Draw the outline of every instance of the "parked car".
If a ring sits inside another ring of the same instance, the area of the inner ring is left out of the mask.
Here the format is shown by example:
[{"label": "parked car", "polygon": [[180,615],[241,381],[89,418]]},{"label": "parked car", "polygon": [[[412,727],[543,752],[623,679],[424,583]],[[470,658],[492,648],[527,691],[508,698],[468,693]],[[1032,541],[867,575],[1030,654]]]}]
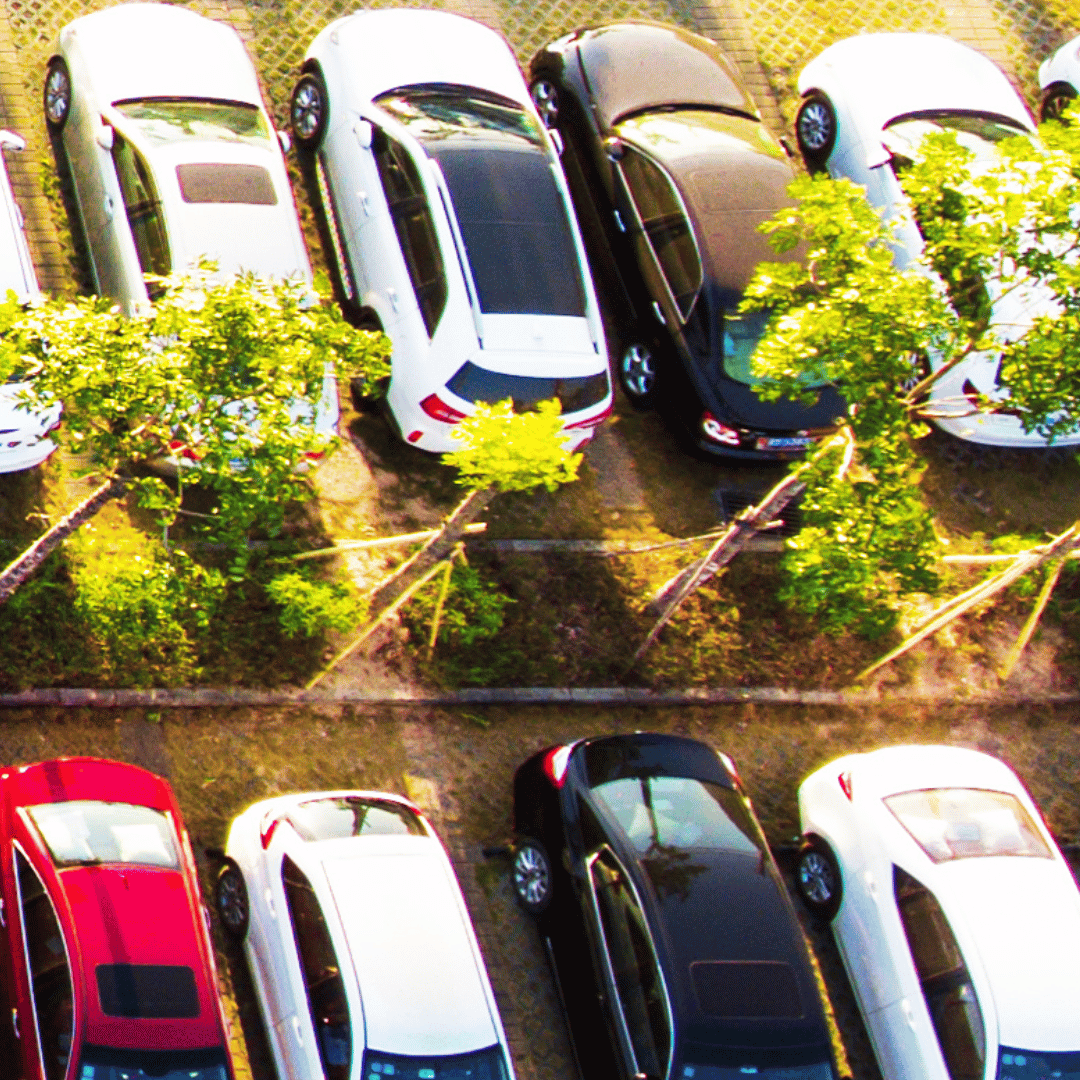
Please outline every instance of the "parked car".
[{"label": "parked car", "polygon": [[246,270],[311,282],[311,272],[279,141],[263,102],[253,64],[235,30],[179,6],[154,3],[117,4],[75,20],[61,29],[44,78],[44,110],[47,127],[68,169],[97,292],[118,302],[129,315],[146,307],[149,293],[144,275],[165,275],[208,257],[224,275]]},{"label": "parked car", "polygon": [[0,1048],[5,1074],[31,1080],[114,1080],[149,1076],[172,1080],[232,1080],[234,1075],[205,910],[201,903],[195,862],[177,802],[165,780],[129,764],[89,758],[64,758],[0,770],[0,881],[6,947],[0,952]]},{"label": "parked car", "polygon": [[[852,180],[866,189],[868,200],[898,222],[894,255],[896,268],[905,269],[922,252],[923,241],[916,222],[900,212],[908,206],[897,176],[911,160],[924,134],[948,130],[981,161],[991,162],[997,157],[996,144],[1006,138],[1034,134],[1035,126],[1029,111],[999,68],[974,50],[944,36],[913,34],[867,34],[842,40],[826,49],[802,71],[797,85],[802,98],[795,122],[797,142],[809,170]],[[993,349],[968,356],[933,386],[928,402],[936,425],[955,437],[983,444],[1007,447],[1042,447],[1047,443],[1041,434],[1025,432],[1019,416],[979,411],[980,397],[1001,401],[1004,395],[997,382],[1000,354]],[[1027,330],[1035,316],[1054,309],[1051,293],[1036,288],[999,291],[987,281],[987,296],[991,306],[990,326],[1002,342],[1013,340]],[[1057,440],[1056,445],[1080,445],[1080,432]],[[929,356],[930,368],[940,367],[940,357]]]},{"label": "parked car", "polygon": [[395,795],[361,791],[336,791],[288,795],[258,802],[236,817],[229,830],[226,863],[217,882],[216,903],[223,926],[242,941],[279,1076],[331,1080],[389,1075],[404,1080],[513,1080],[511,1061],[499,1015],[470,919],[449,858],[429,823],[410,802]]},{"label": "parked car", "polygon": [[531,92],[543,119],[565,144],[563,158],[578,214],[599,274],[613,283],[624,337],[616,364],[620,382],[631,403],[642,408],[660,403],[698,448],[712,454],[746,458],[788,458],[802,453],[847,410],[835,388],[822,387],[812,407],[790,400],[763,402],[755,392],[750,360],[768,316],[738,312],[744,289],[759,261],[787,259],[773,251],[757,227],[790,202],[786,189],[795,177],[784,150],[764,125],[733,64],[712,41],[679,28],[646,22],[621,22],[575,31],[544,46],[530,62]]},{"label": "parked car", "polygon": [[832,1080],[836,1075],[815,971],[785,887],[731,759],[689,738],[640,733],[591,739],[546,749],[527,760],[515,773],[513,885],[521,905],[536,916],[567,1014],[583,1077],[719,1080],[751,1075],[767,1080]]},{"label": "parked car", "polygon": [[355,321],[384,330],[393,344],[392,371],[386,401],[390,422],[407,442],[434,453],[458,449],[452,430],[479,403],[512,399],[517,412],[543,399],[559,399],[570,448],[587,441],[611,411],[611,394],[606,343],[591,278],[557,155],[538,118],[512,52],[500,35],[476,22],[444,12],[412,10],[364,11],[330,23],[312,42],[291,101],[292,130],[314,171],[341,293]]},{"label": "parked car", "polygon": [[1061,119],[1065,110],[1074,104],[1080,85],[1080,36],[1063,45],[1041,63],[1038,72],[1041,92],[1040,107],[1040,120],[1045,121],[1051,119]]},{"label": "parked car", "polygon": [[810,910],[829,921],[885,1080],[983,1080],[1045,1080],[1080,1076],[1080,890],[1025,786],[1005,764],[983,753],[954,747],[903,746],[843,757],[809,775],[798,791],[803,840],[796,885]]}]

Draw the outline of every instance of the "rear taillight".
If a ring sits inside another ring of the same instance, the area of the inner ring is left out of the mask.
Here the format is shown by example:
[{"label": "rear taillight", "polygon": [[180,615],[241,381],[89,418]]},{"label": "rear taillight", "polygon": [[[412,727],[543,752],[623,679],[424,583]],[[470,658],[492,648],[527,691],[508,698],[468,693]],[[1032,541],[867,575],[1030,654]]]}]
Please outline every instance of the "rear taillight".
[{"label": "rear taillight", "polygon": [[542,766],[545,774],[555,787],[561,787],[564,782],[572,746],[559,746],[548,752],[543,759]]},{"label": "rear taillight", "polygon": [[325,456],[325,451],[320,451],[316,452],[308,452],[304,454],[305,459],[313,461],[317,461],[322,460]]},{"label": "rear taillight", "polygon": [[170,451],[186,459],[194,461],[199,461],[205,454],[180,440],[172,440],[169,444]]},{"label": "rear taillight", "polygon": [[459,422],[468,415],[442,401],[436,394],[431,394],[420,403],[422,410],[432,418],[443,423],[454,424]]},{"label": "rear taillight", "polygon": [[261,845],[264,850],[268,848],[271,842],[277,827],[280,822],[281,818],[276,816],[272,810],[264,816],[260,824],[260,839]]},{"label": "rear taillight", "polygon": [[597,415],[581,421],[565,425],[564,430],[571,430],[598,427],[612,414],[612,409],[610,406],[605,410]]},{"label": "rear taillight", "polygon": [[58,419],[47,428],[45,433],[48,434],[58,429],[61,425],[63,419]]},{"label": "rear taillight", "polygon": [[974,384],[969,380],[965,380],[962,386],[961,391],[964,397],[974,406],[978,407],[980,395]]},{"label": "rear taillight", "polygon": [[850,802],[852,799],[852,781],[850,772],[845,771],[839,774],[838,778],[838,782],[844,794]]}]

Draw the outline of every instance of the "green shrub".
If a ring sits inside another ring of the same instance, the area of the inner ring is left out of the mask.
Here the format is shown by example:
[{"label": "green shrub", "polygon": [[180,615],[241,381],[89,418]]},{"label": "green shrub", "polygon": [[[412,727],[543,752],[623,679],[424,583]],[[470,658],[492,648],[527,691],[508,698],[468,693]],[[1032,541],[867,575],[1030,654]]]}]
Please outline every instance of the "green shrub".
[{"label": "green shrub", "polygon": [[291,571],[272,578],[266,586],[267,593],[279,607],[279,616],[282,632],[290,639],[298,636],[311,637],[331,629],[342,633],[354,629],[362,620],[366,612],[366,604],[348,588],[340,584],[317,581],[304,571]]}]

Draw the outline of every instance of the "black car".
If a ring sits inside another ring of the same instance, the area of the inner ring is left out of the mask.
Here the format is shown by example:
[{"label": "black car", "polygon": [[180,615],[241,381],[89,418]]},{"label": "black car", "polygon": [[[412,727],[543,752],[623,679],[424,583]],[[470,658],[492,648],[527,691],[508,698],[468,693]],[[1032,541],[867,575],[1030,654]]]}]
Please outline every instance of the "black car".
[{"label": "black car", "polygon": [[656,733],[588,739],[542,751],[519,767],[514,782],[515,845],[512,882],[520,903],[537,918],[567,1016],[584,1080],[726,1080],[836,1080],[831,1044],[812,961],[786,890],[731,760],[695,740]]},{"label": "black car", "polygon": [[788,458],[800,454],[847,412],[845,403],[833,386],[821,387],[812,406],[790,400],[764,401],[754,392],[749,360],[765,326],[766,315],[738,313],[743,292],[758,262],[779,259],[757,227],[791,202],[786,190],[795,176],[785,150],[763,125],[757,109],[730,62],[712,41],[679,28],[644,22],[622,22],[569,33],[541,49],[530,63],[531,91],[543,119],[564,145],[563,162],[596,277],[614,283],[615,324],[628,331],[619,348],[618,374],[623,389],[635,406],[661,406],[689,435],[695,447],[713,454],[753,459]]}]

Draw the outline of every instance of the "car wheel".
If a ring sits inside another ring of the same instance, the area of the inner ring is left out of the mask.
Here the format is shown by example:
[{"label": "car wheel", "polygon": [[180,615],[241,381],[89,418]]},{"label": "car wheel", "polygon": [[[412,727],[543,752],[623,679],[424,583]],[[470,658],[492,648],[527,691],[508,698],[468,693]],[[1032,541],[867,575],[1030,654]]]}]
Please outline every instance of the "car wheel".
[{"label": "car wheel", "polygon": [[653,346],[644,342],[635,342],[624,349],[619,362],[619,379],[624,391],[633,406],[642,409],[649,407],[655,399],[659,380],[656,359],[656,352]]},{"label": "car wheel", "polygon": [[1060,82],[1049,85],[1043,92],[1040,109],[1040,120],[1044,122],[1050,120],[1062,120],[1064,111],[1073,104],[1077,96],[1077,92],[1070,84]]},{"label": "car wheel", "polygon": [[829,845],[819,837],[809,835],[804,841],[799,854],[795,877],[796,888],[802,901],[811,913],[827,921],[832,921],[839,909],[842,898],[842,878],[839,865]]},{"label": "car wheel", "polygon": [[329,114],[329,107],[325,82],[318,70],[310,70],[301,76],[293,91],[290,108],[290,124],[298,146],[305,151],[314,151],[319,147],[325,133]]},{"label": "car wheel", "polygon": [[517,900],[526,911],[535,916],[541,914],[550,905],[553,893],[553,876],[550,860],[544,847],[538,840],[525,839],[515,846],[512,868],[513,887]]},{"label": "car wheel", "polygon": [[70,75],[66,62],[61,57],[55,57],[48,63],[43,92],[43,103],[46,122],[49,132],[58,134],[63,130],[70,111],[72,94]]},{"label": "car wheel", "polygon": [[822,171],[835,143],[837,128],[836,114],[831,102],[823,93],[812,91],[804,98],[796,116],[795,127],[798,146],[808,169],[813,173]]},{"label": "car wheel", "polygon": [[222,869],[218,877],[215,890],[215,902],[218,914],[222,924],[229,935],[239,940],[243,939],[247,931],[250,913],[248,896],[243,876],[235,862],[230,859]]},{"label": "car wheel", "polygon": [[541,78],[533,82],[530,89],[532,99],[543,122],[547,128],[552,129],[557,126],[559,107],[558,91],[554,83],[550,80]]}]

